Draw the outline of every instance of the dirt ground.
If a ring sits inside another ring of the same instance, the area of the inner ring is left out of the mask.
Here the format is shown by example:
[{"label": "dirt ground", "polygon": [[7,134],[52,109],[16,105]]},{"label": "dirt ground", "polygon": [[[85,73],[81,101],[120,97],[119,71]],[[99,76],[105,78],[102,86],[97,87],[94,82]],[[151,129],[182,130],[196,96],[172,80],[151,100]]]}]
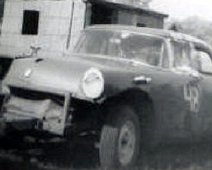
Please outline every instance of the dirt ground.
[{"label": "dirt ground", "polygon": [[[72,145],[65,142],[61,142],[55,141],[52,143],[45,143],[41,141],[36,145],[32,139],[27,139],[23,142],[12,139],[1,141],[0,148],[0,170],[65,170],[72,169],[70,170],[86,169],[99,170],[98,151],[91,146],[79,145]],[[134,169],[149,170],[212,170],[212,144],[206,143],[201,143],[199,144],[192,144],[170,145],[161,145],[157,147],[152,150],[144,150],[139,161],[139,166]]]}]

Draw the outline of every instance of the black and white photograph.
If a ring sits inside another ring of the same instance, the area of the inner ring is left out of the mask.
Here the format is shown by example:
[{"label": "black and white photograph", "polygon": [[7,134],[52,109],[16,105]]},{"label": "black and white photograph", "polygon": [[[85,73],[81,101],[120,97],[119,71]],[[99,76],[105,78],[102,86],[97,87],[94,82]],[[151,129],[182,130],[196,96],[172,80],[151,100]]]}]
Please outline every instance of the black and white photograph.
[{"label": "black and white photograph", "polygon": [[0,170],[212,170],[212,1],[208,0],[0,0]]}]

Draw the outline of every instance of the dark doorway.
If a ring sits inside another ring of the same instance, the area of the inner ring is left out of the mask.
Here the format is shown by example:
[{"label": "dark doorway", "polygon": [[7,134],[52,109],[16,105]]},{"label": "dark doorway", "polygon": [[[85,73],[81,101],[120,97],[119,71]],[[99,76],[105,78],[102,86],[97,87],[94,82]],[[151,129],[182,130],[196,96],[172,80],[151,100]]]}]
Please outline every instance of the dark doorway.
[{"label": "dark doorway", "polygon": [[114,9],[111,8],[104,5],[94,4],[93,6],[92,4],[91,11],[91,20],[90,24],[92,25],[97,24],[112,24],[114,23],[116,19],[114,13],[115,13]]}]

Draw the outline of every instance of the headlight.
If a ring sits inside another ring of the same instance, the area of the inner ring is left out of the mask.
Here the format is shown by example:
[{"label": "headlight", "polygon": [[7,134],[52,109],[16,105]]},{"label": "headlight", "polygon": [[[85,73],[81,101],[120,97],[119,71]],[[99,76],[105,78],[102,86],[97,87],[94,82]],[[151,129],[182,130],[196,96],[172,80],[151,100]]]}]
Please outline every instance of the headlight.
[{"label": "headlight", "polygon": [[102,74],[99,70],[95,68],[92,68],[85,72],[83,79],[82,80],[82,87],[83,93],[84,93],[86,97],[94,99],[100,97],[104,90],[104,79]]}]

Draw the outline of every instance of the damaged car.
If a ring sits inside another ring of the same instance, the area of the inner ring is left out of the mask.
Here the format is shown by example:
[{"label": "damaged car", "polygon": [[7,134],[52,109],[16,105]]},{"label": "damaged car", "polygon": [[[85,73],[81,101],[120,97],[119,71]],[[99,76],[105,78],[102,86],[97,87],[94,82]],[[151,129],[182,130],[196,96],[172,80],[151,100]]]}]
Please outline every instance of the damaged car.
[{"label": "damaged car", "polygon": [[8,94],[3,104],[2,116],[8,126],[12,127],[16,130],[32,134],[35,132],[46,133],[64,138],[68,138],[70,142],[77,136],[94,135],[98,147],[101,166],[105,167],[128,167],[135,164],[144,145],[152,145],[163,142],[182,141],[190,141],[212,137],[212,104],[212,73],[211,48],[205,42],[190,36],[170,31],[147,28],[139,28],[127,26],[101,25],[88,28],[83,31],[72,54],[62,58],[53,57],[45,58],[36,57],[19,59],[14,61],[3,83],[5,89],[7,87]]}]

